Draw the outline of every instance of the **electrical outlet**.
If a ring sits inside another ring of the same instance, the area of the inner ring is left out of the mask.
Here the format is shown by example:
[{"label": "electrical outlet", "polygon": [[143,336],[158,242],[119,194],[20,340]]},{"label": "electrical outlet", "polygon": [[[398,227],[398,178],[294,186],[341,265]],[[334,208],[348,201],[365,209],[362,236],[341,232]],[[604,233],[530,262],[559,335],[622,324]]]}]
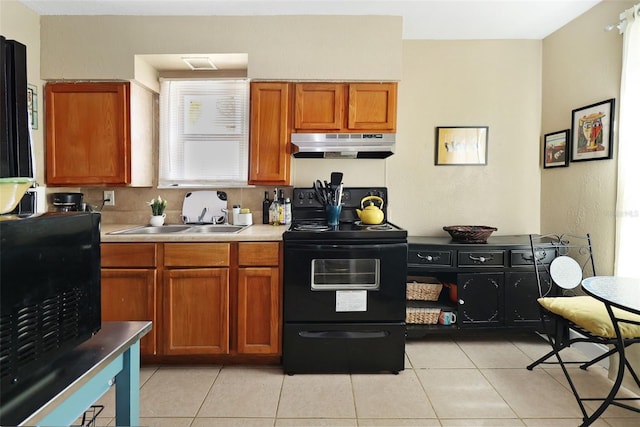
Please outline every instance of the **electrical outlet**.
[{"label": "electrical outlet", "polygon": [[108,190],[103,192],[103,196],[104,206],[115,206],[115,191],[112,190]]}]

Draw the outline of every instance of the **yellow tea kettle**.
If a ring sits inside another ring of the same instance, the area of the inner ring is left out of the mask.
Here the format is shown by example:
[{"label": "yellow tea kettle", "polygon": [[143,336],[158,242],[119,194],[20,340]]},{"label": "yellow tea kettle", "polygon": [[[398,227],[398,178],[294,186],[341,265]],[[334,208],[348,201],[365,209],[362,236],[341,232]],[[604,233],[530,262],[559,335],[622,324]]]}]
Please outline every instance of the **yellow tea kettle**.
[{"label": "yellow tea kettle", "polygon": [[[384,219],[384,213],[381,209],[384,203],[383,199],[377,196],[366,196],[361,201],[361,209],[356,209],[356,212],[363,224],[374,225],[381,224]],[[375,205],[372,200],[376,200],[380,202],[380,208]],[[368,206],[364,207],[364,202],[369,201]]]}]

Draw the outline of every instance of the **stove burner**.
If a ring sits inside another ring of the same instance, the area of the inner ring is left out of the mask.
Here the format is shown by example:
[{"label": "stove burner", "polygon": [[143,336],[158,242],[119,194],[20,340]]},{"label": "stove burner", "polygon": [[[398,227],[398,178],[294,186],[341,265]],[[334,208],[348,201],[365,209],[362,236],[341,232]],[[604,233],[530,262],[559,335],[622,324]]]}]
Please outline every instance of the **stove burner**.
[{"label": "stove burner", "polygon": [[317,224],[309,223],[307,224],[298,224],[293,226],[293,229],[297,231],[312,231],[319,232],[331,230],[332,228],[325,224]]},{"label": "stove burner", "polygon": [[368,230],[392,230],[390,229],[394,228],[387,223],[383,223],[385,224],[373,225],[364,225],[364,229],[365,228]]}]

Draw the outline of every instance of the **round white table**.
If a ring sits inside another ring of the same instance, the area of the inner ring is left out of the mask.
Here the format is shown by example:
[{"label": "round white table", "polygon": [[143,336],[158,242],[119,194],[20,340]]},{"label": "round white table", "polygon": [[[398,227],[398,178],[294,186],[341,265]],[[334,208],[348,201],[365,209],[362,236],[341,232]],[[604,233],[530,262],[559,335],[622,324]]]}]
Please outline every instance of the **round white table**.
[{"label": "round white table", "polygon": [[634,278],[610,276],[594,276],[583,280],[582,285],[584,290],[593,297],[605,303],[608,303],[615,307],[638,314],[640,314],[640,278]]},{"label": "round white table", "polygon": [[[616,348],[619,355],[618,370],[615,380],[609,393],[602,403],[593,414],[584,420],[583,426],[587,426],[594,422],[606,409],[611,404],[640,413],[638,409],[620,402],[622,400],[639,400],[632,398],[624,398],[615,399],[623,380],[625,367],[628,363],[625,356],[625,341],[620,331],[619,323],[640,324],[640,322],[631,321],[617,317],[612,308],[613,307],[624,310],[628,312],[640,315],[640,278],[634,278],[610,276],[595,276],[582,280],[582,287],[587,294],[604,303],[612,322],[616,335]],[[628,366],[633,375],[636,382],[640,386],[637,378],[630,366]]]}]

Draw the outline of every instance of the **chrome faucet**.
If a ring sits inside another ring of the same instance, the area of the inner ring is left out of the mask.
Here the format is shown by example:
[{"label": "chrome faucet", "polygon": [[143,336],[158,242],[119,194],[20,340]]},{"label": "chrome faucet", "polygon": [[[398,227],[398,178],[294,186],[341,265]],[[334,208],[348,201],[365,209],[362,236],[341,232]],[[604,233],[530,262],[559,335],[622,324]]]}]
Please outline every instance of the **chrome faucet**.
[{"label": "chrome faucet", "polygon": [[222,211],[224,215],[223,224],[227,225],[229,224],[228,211],[229,213],[228,209],[224,208],[222,208],[221,211]]}]

